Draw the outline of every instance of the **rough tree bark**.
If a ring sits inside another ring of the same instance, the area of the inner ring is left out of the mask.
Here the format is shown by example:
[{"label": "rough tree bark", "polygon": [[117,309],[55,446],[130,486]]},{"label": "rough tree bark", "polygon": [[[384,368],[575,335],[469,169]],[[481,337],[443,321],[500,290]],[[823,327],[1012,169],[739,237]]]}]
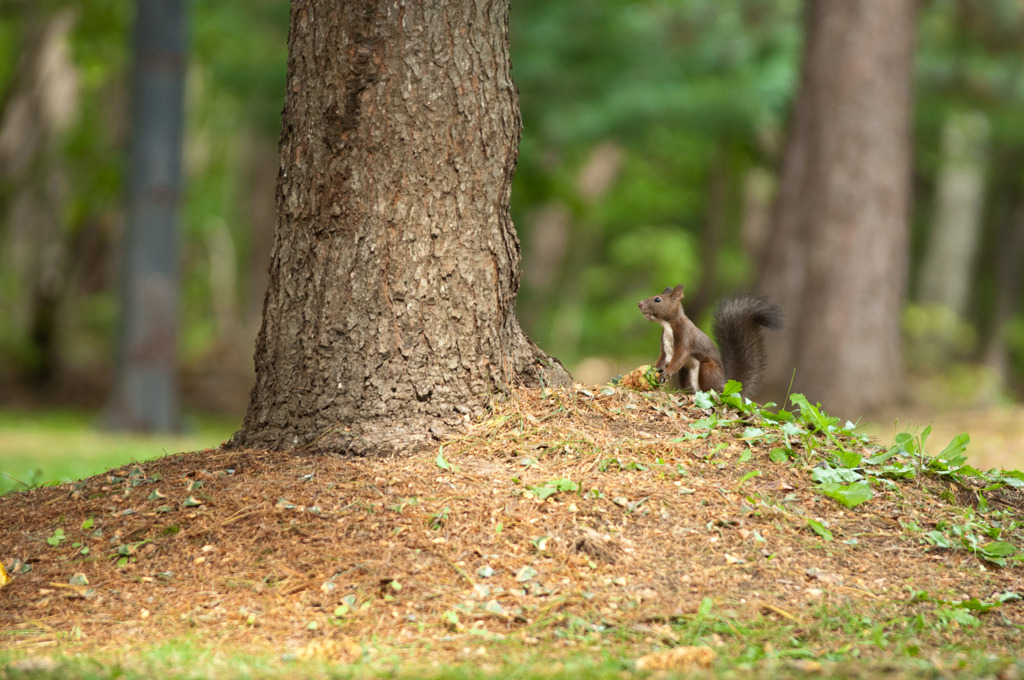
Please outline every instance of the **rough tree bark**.
[{"label": "rough tree bark", "polygon": [[897,397],[902,383],[900,319],[906,283],[908,222],[910,195],[910,124],[916,0],[811,0],[808,5],[801,83],[785,152],[773,229],[762,258],[758,286],[778,299],[789,317],[785,333],[769,334],[771,397],[782,399],[795,366],[793,388],[837,413],[851,417],[882,408]]},{"label": "rough tree bark", "polygon": [[295,0],[292,4],[287,85],[277,191],[277,226],[262,326],[256,342],[256,378],[243,428],[233,436],[232,445],[280,450],[304,447],[361,454],[386,453],[418,447],[461,423],[516,383],[565,382],[569,375],[524,335],[514,314],[520,248],[507,208],[520,135],[520,117],[508,56],[508,0],[414,3]]}]

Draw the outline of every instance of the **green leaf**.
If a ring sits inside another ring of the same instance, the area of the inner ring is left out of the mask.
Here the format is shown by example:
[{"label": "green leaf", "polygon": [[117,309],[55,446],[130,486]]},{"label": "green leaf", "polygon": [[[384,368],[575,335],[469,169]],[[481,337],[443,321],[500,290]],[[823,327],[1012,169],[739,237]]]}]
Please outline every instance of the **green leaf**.
[{"label": "green leaf", "polygon": [[435,460],[436,465],[443,470],[447,471],[451,471],[451,466],[448,462],[443,455],[443,446],[439,451]]},{"label": "green leaf", "polygon": [[957,606],[974,611],[987,612],[1003,604],[1001,601],[996,601],[988,602],[982,601],[977,598],[970,598],[970,599],[959,602]]},{"label": "green leaf", "polygon": [[1011,471],[1003,471],[998,476],[998,478],[1009,486],[1015,487],[1017,488],[1024,487],[1024,472],[1013,470]]},{"label": "green leaf", "polygon": [[838,423],[840,419],[828,416],[821,411],[819,407],[812,405],[803,394],[795,393],[790,396],[790,401],[800,409],[800,415],[801,419],[810,424],[814,425],[818,429],[826,432]]},{"label": "green leaf", "polygon": [[835,454],[843,466],[850,468],[860,467],[863,457],[860,453],[848,451],[836,437],[834,431],[840,419],[828,415],[821,411],[819,406],[811,405],[804,395],[798,393],[791,395],[790,399],[800,410],[800,417],[804,421],[826,435],[836,450]]},{"label": "green leaf", "polygon": [[849,508],[855,507],[873,497],[873,492],[866,481],[859,481],[848,485],[830,484],[823,485],[818,489],[821,493]]},{"label": "green leaf", "polygon": [[817,520],[809,519],[807,523],[809,528],[826,541],[830,542],[833,541],[833,534],[824,524]]},{"label": "green leaf", "polygon": [[769,458],[772,462],[779,463],[783,463],[789,460],[792,455],[792,451],[785,447],[774,447],[769,454]]},{"label": "green leaf", "polygon": [[781,427],[783,434],[787,436],[799,436],[804,433],[803,429],[797,424],[792,422],[784,422]]},{"label": "green leaf", "polygon": [[852,469],[861,466],[863,458],[861,453],[848,451],[840,445],[836,439],[832,437],[833,442],[837,445],[838,450],[834,452],[836,456],[844,467]]},{"label": "green leaf", "polygon": [[560,478],[535,485],[527,487],[538,499],[543,500],[559,492],[575,492],[579,490],[579,484],[567,478]]},{"label": "green leaf", "polygon": [[941,531],[933,530],[924,535],[924,539],[929,543],[937,547],[948,549],[953,547],[953,543]]},{"label": "green leaf", "polygon": [[956,623],[961,626],[974,627],[980,625],[980,620],[972,614],[965,608],[959,607],[944,608],[937,610],[936,614],[942,619]]},{"label": "green leaf", "polygon": [[1008,557],[1012,556],[1018,552],[1016,546],[1011,543],[1004,541],[995,541],[985,544],[980,547],[979,551],[987,557]]},{"label": "green leaf", "polygon": [[740,393],[733,393],[731,394],[723,394],[721,398],[721,403],[738,411],[743,412],[747,412],[756,407],[751,404],[749,407],[747,401]]},{"label": "green leaf", "polygon": [[433,530],[439,530],[447,521],[451,513],[451,508],[448,506],[444,506],[439,512],[431,515],[428,524],[429,528]]},{"label": "green leaf", "polygon": [[741,477],[739,481],[739,485],[741,485],[750,479],[761,475],[763,473],[757,469],[752,471],[748,472]]},{"label": "green leaf", "polygon": [[811,472],[811,477],[813,481],[819,484],[839,484],[850,483],[862,480],[864,476],[857,471],[846,468],[834,468],[826,464],[822,466],[814,468]]},{"label": "green leaf", "polygon": [[699,391],[694,396],[694,403],[698,408],[705,409],[711,409],[715,407],[715,402],[713,393],[709,392]]},{"label": "green leaf", "polygon": [[969,435],[964,432],[955,436],[941,453],[930,463],[929,468],[941,474],[947,474],[959,471],[969,471],[965,468],[966,458],[965,451],[970,439]]},{"label": "green leaf", "polygon": [[920,446],[922,451],[925,450],[926,444],[929,437],[932,432],[932,426],[928,424],[921,433],[920,438]]},{"label": "green leaf", "polygon": [[879,465],[887,461],[900,452],[900,448],[897,446],[893,446],[893,447],[875,456],[863,459],[863,464],[872,465]]},{"label": "green leaf", "polygon": [[742,384],[738,381],[731,379],[726,382],[726,383],[722,390],[722,395],[727,396],[739,393],[742,388]]},{"label": "green leaf", "polygon": [[53,547],[57,546],[66,539],[65,531],[61,528],[57,528],[51,536],[46,539],[47,544]]}]

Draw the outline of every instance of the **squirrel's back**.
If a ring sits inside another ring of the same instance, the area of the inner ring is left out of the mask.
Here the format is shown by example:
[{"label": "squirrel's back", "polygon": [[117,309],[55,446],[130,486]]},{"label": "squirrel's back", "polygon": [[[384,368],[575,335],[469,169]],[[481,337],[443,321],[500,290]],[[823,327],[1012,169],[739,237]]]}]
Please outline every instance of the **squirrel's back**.
[{"label": "squirrel's back", "polygon": [[740,294],[723,300],[719,305],[714,316],[714,333],[722,355],[726,378],[740,381],[743,385],[742,393],[748,397],[756,393],[764,373],[765,359],[764,345],[761,331],[762,327],[777,330],[783,327],[784,316],[780,307],[764,296],[749,294]]}]

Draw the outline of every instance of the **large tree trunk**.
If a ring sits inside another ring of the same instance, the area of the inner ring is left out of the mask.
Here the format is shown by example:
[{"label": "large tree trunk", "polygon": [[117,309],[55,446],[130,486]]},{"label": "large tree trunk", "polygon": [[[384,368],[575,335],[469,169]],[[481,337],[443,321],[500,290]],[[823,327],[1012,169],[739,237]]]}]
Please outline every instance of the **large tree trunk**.
[{"label": "large tree trunk", "polygon": [[807,31],[801,83],[785,153],[773,233],[761,261],[760,286],[779,300],[788,315],[787,331],[770,339],[773,373],[769,376],[775,398],[783,397],[795,367],[794,389],[834,410],[853,417],[883,407],[897,397],[901,385],[900,318],[906,282],[909,201],[911,84],[916,0],[810,0],[807,9]]},{"label": "large tree trunk", "polygon": [[459,424],[518,382],[565,381],[568,374],[524,336],[514,314],[520,246],[507,210],[520,130],[520,116],[508,58],[507,0],[395,4],[381,0],[345,4],[326,0],[295,0],[292,4],[287,87],[280,152],[276,235],[261,329],[256,344],[256,378],[243,428],[233,437],[233,445],[279,449],[303,447],[358,453],[384,453],[418,446]]}]

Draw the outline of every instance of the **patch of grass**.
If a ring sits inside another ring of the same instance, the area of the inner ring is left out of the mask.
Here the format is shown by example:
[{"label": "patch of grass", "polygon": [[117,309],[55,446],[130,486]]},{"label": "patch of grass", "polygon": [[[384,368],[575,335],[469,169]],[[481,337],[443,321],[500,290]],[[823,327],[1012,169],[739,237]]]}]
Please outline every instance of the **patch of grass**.
[{"label": "patch of grass", "polygon": [[[732,612],[699,617],[686,627],[697,648],[681,644],[651,644],[649,640],[621,634],[583,635],[559,642],[538,644],[525,640],[460,640],[452,661],[452,650],[429,645],[383,646],[376,642],[321,646],[327,652],[303,658],[287,653],[231,649],[189,637],[153,645],[139,645],[120,653],[91,656],[54,654],[29,656],[0,652],[0,678],[146,679],[156,677],[171,680],[199,678],[388,678],[436,680],[473,680],[478,678],[604,680],[678,677],[756,679],[761,678],[942,678],[952,673],[959,677],[1018,677],[1024,670],[1024,662],[974,649],[951,646],[941,652],[922,655],[912,632],[896,643],[887,641],[886,627],[900,622],[878,621],[851,611],[823,610],[821,618],[802,627],[793,623],[743,622]],[[672,660],[685,657],[671,653],[688,649],[705,650],[706,665],[679,663],[672,667]],[[816,656],[806,644],[807,639],[832,650]]]},{"label": "patch of grass", "polygon": [[83,478],[132,461],[144,461],[170,453],[214,447],[231,435],[237,424],[206,418],[189,418],[185,434],[174,436],[149,436],[103,431],[99,414],[66,409],[37,412],[3,409],[0,413],[0,494],[52,482],[64,482]]}]

